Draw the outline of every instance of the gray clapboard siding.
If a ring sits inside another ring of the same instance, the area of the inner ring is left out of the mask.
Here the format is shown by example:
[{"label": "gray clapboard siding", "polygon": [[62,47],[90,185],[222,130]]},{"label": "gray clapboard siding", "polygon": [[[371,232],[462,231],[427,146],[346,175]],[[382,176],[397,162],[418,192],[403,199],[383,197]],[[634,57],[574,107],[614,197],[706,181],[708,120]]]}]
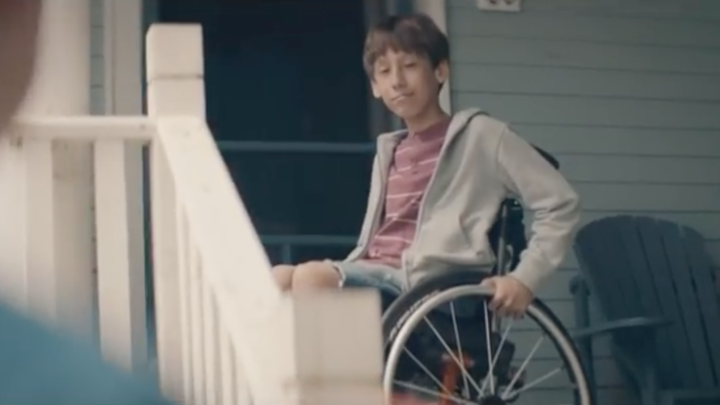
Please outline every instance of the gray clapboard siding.
[{"label": "gray clapboard siding", "polygon": [[[720,114],[717,114],[719,103],[675,100],[651,100],[629,99],[620,97],[612,98],[584,96],[569,96],[549,94],[505,94],[495,93],[491,94],[461,91],[452,96],[456,105],[483,105],[486,110],[492,114],[505,116],[510,123],[537,124],[558,124],[563,123],[567,125],[654,128],[660,127],[682,129],[720,129]],[[513,80],[513,76],[508,76],[506,80]]]},{"label": "gray clapboard siding", "polygon": [[[636,157],[649,156],[672,157],[720,157],[720,139],[717,129],[638,128],[624,127],[578,125],[560,124],[520,124],[514,123],[513,128],[531,141],[539,144],[557,154],[578,154],[606,156],[629,156]],[[578,136],[578,131],[582,131],[583,136]],[[616,146],[622,144],[622,149]]]},{"label": "gray clapboard siding", "polygon": [[[453,108],[480,107],[508,123],[523,137],[553,153],[561,162],[562,170],[583,198],[583,224],[604,216],[622,213],[651,215],[692,226],[702,232],[715,265],[720,265],[720,96],[720,3],[712,0],[655,1],[623,0],[525,0],[523,13],[513,14],[480,12],[470,0],[448,0],[447,9],[452,71],[451,84]],[[599,339],[595,346],[596,370],[600,391],[600,403],[635,404],[635,400],[626,388],[611,356],[607,339]],[[567,326],[574,329],[574,310],[566,285],[579,267],[572,253],[539,292]],[[560,392],[558,385],[551,381],[520,403],[546,403]],[[517,340],[520,354],[527,353],[534,343],[533,332],[524,325]],[[550,348],[537,352],[546,366],[553,360]],[[599,319],[598,309],[593,309],[593,318]]]},{"label": "gray clapboard siding", "polygon": [[[548,39],[526,38],[504,38],[479,36],[469,37],[460,37],[453,40],[452,48],[454,52],[453,61],[461,64],[479,63],[491,65],[506,65],[573,68],[580,69],[596,69],[666,73],[705,74],[714,74],[715,68],[720,61],[720,56],[699,48],[685,49],[681,48],[644,46],[626,46],[608,43],[583,42],[573,39],[564,41]],[[642,50],[642,56],[638,55],[638,50]],[[497,53],[497,58],[491,57]]]},{"label": "gray clapboard siding", "polygon": [[100,115],[105,114],[105,97],[104,92],[105,74],[103,52],[104,45],[103,14],[104,9],[103,4],[103,0],[91,0],[91,18],[90,22],[91,28],[91,42],[90,46],[91,60],[91,67],[90,72],[91,76],[90,91],[91,114]]}]

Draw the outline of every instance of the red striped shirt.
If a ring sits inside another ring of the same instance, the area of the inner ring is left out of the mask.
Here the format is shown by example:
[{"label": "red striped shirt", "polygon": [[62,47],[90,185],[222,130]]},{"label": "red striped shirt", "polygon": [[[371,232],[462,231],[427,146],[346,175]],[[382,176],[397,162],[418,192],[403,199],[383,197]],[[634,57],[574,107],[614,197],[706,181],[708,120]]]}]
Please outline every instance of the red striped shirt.
[{"label": "red striped shirt", "polygon": [[415,235],[420,203],[436,165],[450,121],[447,119],[424,130],[407,136],[399,142],[394,151],[387,182],[386,193],[383,216],[380,227],[371,240],[365,260],[382,263],[397,268],[401,268],[401,257],[403,252],[411,243]]}]

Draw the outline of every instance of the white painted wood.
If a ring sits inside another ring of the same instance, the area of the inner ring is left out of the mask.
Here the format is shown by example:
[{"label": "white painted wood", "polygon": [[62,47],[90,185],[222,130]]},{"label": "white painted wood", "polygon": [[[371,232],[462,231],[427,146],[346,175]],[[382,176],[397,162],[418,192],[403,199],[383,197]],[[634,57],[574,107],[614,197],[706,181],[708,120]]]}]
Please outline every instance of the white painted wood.
[{"label": "white painted wood", "polygon": [[84,116],[61,117],[27,116],[17,120],[17,124],[12,130],[10,135],[15,144],[19,144],[19,137],[24,141],[37,140],[47,141],[58,140],[64,140],[70,142],[91,142],[101,137],[105,140],[122,140],[144,144],[148,143],[157,131],[155,123],[152,119],[142,116],[116,116],[112,117]]},{"label": "white painted wood", "polygon": [[27,308],[27,298],[25,292],[25,251],[26,247],[25,228],[25,154],[23,149],[13,133],[0,136],[0,191],[0,212],[4,213],[2,225],[0,229],[0,295],[3,301],[18,309],[23,310]]},{"label": "white painted wood", "polygon": [[185,369],[183,363],[182,342],[184,334],[180,336],[180,307],[185,301],[180,293],[178,265],[180,265],[177,238],[178,233],[175,209],[177,203],[175,195],[175,186],[171,177],[163,151],[158,147],[152,147],[150,160],[151,164],[151,210],[153,273],[155,292],[156,336],[158,357],[158,367],[160,387],[164,394],[181,402],[184,396],[182,383]]},{"label": "white painted wood", "polygon": [[[51,220],[42,222],[37,219],[48,215],[47,204],[27,200],[25,212],[27,246],[24,253],[27,261],[27,282],[24,288],[29,297],[37,297],[39,301],[30,303],[35,314],[83,336],[90,336],[92,332],[93,302],[93,290],[91,274],[94,266],[93,245],[91,158],[89,145],[44,142],[34,144],[31,150],[26,149],[26,176],[36,172],[31,166],[52,155],[51,197],[48,201],[52,201]],[[89,51],[90,25],[88,0],[75,0],[71,2],[49,2],[44,5],[41,21],[38,62],[35,80],[22,113],[46,116],[83,115],[89,111]],[[45,170],[37,178],[25,177],[28,189],[41,188],[31,184],[38,181],[45,187],[48,181]],[[45,277],[52,273],[55,277]]]},{"label": "white painted wood", "polygon": [[[198,256],[198,252],[195,245],[189,240],[189,255],[187,265],[188,288],[189,318],[189,335],[191,346],[192,382],[193,404],[205,404],[205,389],[204,350],[203,330],[205,327],[202,310],[202,292],[205,281],[202,273],[201,264]],[[190,239],[189,231],[186,237]]]},{"label": "white painted wood", "polygon": [[146,360],[147,343],[144,262],[137,263],[132,246],[138,237],[142,239],[142,227],[133,227],[129,224],[131,216],[143,208],[139,196],[134,200],[129,198],[129,182],[126,157],[127,149],[122,140],[100,140],[95,143],[95,203],[96,209],[98,304],[100,343],[105,358],[130,370],[134,370],[144,365]]},{"label": "white painted wood", "polygon": [[[177,196],[176,181],[168,164],[166,152],[161,143],[155,142],[151,147],[151,208],[156,334],[160,384],[164,394],[187,404],[194,401],[192,351],[189,292],[189,245],[183,209]],[[146,40],[147,113],[152,117],[167,115],[188,115],[204,118],[205,110],[202,55],[202,39],[199,27],[175,27],[174,32],[163,32],[157,25],[149,30]],[[165,49],[176,41],[185,41],[185,48],[180,44],[175,44],[176,49]],[[174,58],[174,62],[167,63],[168,58]]]},{"label": "white painted wood", "polygon": [[158,142],[164,147],[177,189],[178,200],[184,202],[189,228],[195,236],[195,243],[202,255],[202,268],[219,302],[220,319],[229,327],[232,342],[239,355],[256,403],[335,403],[341,400],[351,403],[380,403],[382,396],[379,380],[382,368],[378,297],[371,293],[318,294],[311,296],[279,299],[279,293],[268,272],[269,264],[256,234],[237,194],[235,188],[210,135],[202,120],[187,118],[160,118]]},{"label": "white painted wood", "polygon": [[[57,313],[54,305],[58,299],[57,292],[59,275],[56,265],[56,225],[54,208],[57,203],[54,188],[54,154],[50,140],[23,142],[25,187],[23,191],[26,214],[24,221],[25,262],[24,267],[16,270],[19,276],[24,277],[25,287],[26,310],[32,315],[49,322],[57,322]],[[25,274],[19,273],[24,270]]]},{"label": "white painted wood", "polygon": [[203,283],[201,292],[202,298],[201,306],[203,321],[202,337],[204,342],[202,355],[205,378],[204,377],[205,384],[204,391],[206,395],[204,399],[207,404],[212,405],[219,404],[222,388],[220,380],[220,364],[219,359],[221,330],[218,323],[217,308],[214,303],[214,297],[213,292],[208,283]]},{"label": "white painted wood", "polygon": [[[440,29],[447,34],[447,17],[446,0],[413,0],[413,7],[415,11],[424,13],[431,17]],[[450,78],[440,92],[440,105],[447,113],[452,113],[452,109],[450,89],[451,89],[452,73]]]},{"label": "white painted wood", "polygon": [[[142,145],[119,141],[99,141],[95,147],[97,240],[98,248],[98,308],[100,315],[99,329],[104,356],[129,369],[138,369],[147,362],[147,337],[144,234],[143,173]],[[142,115],[141,72],[141,16],[142,0],[113,1],[105,0],[103,6],[104,41],[103,45],[105,113],[110,115],[125,114]]]},{"label": "white painted wood", "polygon": [[[157,286],[158,290],[189,291],[188,299],[158,311],[158,323],[164,325],[165,333],[171,330],[181,334],[183,343],[173,351],[186,367],[181,375],[169,374],[161,379],[184,378],[175,396],[203,404],[207,398],[207,377],[198,347],[212,343],[193,331],[208,326],[200,312],[202,286],[207,283],[208,289],[217,301],[219,334],[227,327],[230,348],[223,344],[222,351],[232,349],[238,358],[235,369],[236,379],[245,378],[254,404],[334,404],[338,403],[379,404],[382,400],[380,377],[382,367],[378,297],[371,293],[320,294],[293,299],[281,296],[270,275],[268,259],[204,120],[202,41],[199,26],[158,25],[151,28],[148,37],[148,96],[150,113],[158,118],[158,136],[152,147],[163,160],[151,164],[166,164],[170,178],[163,181],[174,183],[179,220],[175,225],[177,267],[166,271],[176,271],[178,284]],[[224,397],[235,397],[235,403],[246,402],[250,395],[241,381],[232,392],[224,390]],[[163,338],[159,337],[160,351],[167,353]],[[226,364],[221,370],[232,369]],[[348,314],[353,314],[352,326]]]}]

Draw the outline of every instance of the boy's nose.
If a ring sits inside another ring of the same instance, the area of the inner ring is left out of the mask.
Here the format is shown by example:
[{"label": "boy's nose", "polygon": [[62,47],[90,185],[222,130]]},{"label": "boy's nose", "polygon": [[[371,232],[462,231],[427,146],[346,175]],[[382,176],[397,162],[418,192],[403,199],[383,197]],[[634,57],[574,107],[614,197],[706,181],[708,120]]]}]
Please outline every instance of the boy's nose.
[{"label": "boy's nose", "polygon": [[407,83],[405,79],[404,75],[401,71],[397,70],[396,70],[392,76],[392,82],[393,88],[397,89],[401,89],[405,87]]}]

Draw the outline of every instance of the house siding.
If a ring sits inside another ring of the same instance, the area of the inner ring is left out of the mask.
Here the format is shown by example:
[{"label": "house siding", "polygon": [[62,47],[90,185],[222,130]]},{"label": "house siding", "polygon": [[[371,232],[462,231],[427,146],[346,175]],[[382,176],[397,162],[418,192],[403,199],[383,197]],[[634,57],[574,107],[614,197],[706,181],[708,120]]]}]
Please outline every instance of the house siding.
[{"label": "house siding", "polygon": [[[652,1],[576,0],[536,0],[524,2],[522,13],[496,13],[477,10],[472,0],[447,0],[447,15],[452,57],[451,89],[453,110],[476,106],[509,123],[521,136],[556,155],[564,173],[582,197],[584,210],[582,224],[609,215],[623,213],[652,215],[692,226],[702,232],[715,265],[720,264],[720,91],[720,3],[715,0]],[[595,365],[600,404],[637,404],[611,356],[607,340],[598,340],[595,345]],[[574,327],[574,311],[567,283],[577,271],[577,261],[571,254],[551,281],[546,283],[539,296],[549,304],[566,326]],[[553,397],[553,384],[548,384],[526,403],[540,403],[539,396]],[[548,372],[558,360],[550,357],[543,359]],[[534,343],[522,335],[519,345]]]},{"label": "house siding", "polygon": [[105,93],[104,95],[105,72],[103,52],[104,46],[104,32],[103,28],[104,14],[103,0],[90,0],[90,9],[91,40],[90,47],[91,61],[90,76],[91,74],[90,93],[91,115],[100,115],[105,114]]}]

